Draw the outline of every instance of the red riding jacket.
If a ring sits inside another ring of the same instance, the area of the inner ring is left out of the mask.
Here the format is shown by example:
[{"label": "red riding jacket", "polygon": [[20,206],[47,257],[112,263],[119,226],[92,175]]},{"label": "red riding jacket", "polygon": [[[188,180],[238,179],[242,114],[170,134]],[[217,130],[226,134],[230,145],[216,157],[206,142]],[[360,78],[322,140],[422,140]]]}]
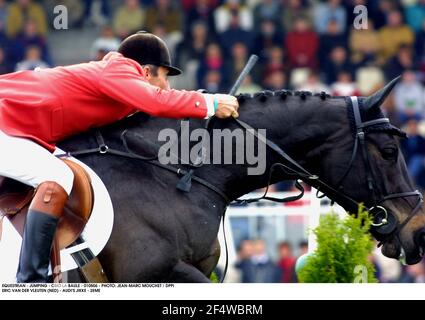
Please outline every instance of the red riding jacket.
[{"label": "red riding jacket", "polygon": [[33,140],[51,151],[55,149],[56,143],[72,135],[86,131],[91,128],[113,123],[135,112],[140,111],[156,116],[176,118],[205,118],[207,114],[207,104],[202,94],[192,91],[162,90],[149,84],[146,80],[141,66],[135,61],[126,58],[115,52],[109,54],[101,61],[34,71],[24,71],[0,76],[0,130],[9,135],[28,138]]}]

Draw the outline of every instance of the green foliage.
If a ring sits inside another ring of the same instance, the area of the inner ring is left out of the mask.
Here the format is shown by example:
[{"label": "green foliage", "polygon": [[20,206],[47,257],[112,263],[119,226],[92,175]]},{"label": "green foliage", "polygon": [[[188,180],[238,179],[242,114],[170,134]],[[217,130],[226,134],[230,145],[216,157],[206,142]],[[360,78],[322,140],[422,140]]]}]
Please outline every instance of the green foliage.
[{"label": "green foliage", "polygon": [[371,220],[366,211],[360,210],[357,217],[349,215],[342,220],[334,213],[325,215],[321,217],[319,226],[313,231],[317,238],[318,247],[314,253],[308,257],[306,262],[298,274],[298,278],[300,282],[313,283],[342,283],[365,282],[373,283],[377,281],[374,275],[375,270],[373,265],[368,258],[375,245],[368,231],[371,224]]},{"label": "green foliage", "polygon": [[216,273],[215,272],[211,272],[213,273],[210,276],[210,281],[213,283],[219,283],[220,281],[220,280]]}]

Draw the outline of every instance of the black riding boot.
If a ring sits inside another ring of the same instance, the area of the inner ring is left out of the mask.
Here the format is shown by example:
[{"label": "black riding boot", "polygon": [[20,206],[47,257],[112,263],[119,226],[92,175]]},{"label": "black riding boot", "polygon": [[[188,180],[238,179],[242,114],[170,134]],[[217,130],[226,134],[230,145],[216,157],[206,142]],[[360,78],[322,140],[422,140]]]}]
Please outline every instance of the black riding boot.
[{"label": "black riding boot", "polygon": [[24,231],[17,277],[18,282],[25,282],[45,283],[48,279],[48,270],[53,242],[57,225],[59,220],[62,215],[65,204],[68,198],[68,194],[60,185],[55,182],[43,182],[37,189],[28,212]]},{"label": "black riding boot", "polygon": [[51,250],[56,229],[59,219],[53,216],[34,210],[30,210],[27,217],[24,232],[20,256],[20,260],[18,269],[17,278],[17,283],[46,283],[48,279],[48,270]]}]

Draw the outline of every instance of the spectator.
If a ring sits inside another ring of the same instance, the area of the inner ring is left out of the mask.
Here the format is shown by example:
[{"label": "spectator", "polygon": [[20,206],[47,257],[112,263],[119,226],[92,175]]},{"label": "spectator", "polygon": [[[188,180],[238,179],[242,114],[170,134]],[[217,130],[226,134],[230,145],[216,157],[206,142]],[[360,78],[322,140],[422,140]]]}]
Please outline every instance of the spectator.
[{"label": "spectator", "polygon": [[232,15],[238,15],[240,23],[241,28],[246,31],[251,31],[253,27],[253,19],[251,10],[245,6],[241,5],[241,0],[226,0],[226,3],[217,8],[215,12],[214,11],[215,26],[218,33],[222,33],[226,31],[231,25]]},{"label": "spectator", "polygon": [[253,45],[253,40],[252,33],[247,31],[242,28],[240,24],[240,20],[238,12],[232,12],[231,16],[231,20],[229,28],[225,31],[219,34],[219,38],[220,42],[223,47],[225,54],[231,54],[231,49],[233,45],[237,42],[242,42],[250,49]]},{"label": "spectator", "polygon": [[394,259],[390,259],[381,254],[381,250],[377,245],[374,251],[373,256],[374,260],[379,268],[381,277],[378,281],[385,283],[391,283],[396,282],[400,278],[401,272],[401,266],[400,262]]},{"label": "spectator", "polygon": [[260,25],[262,21],[267,20],[272,21],[277,28],[281,30],[281,16],[282,8],[279,0],[264,0],[257,5],[256,5],[253,11],[254,19],[254,25]]},{"label": "spectator", "polygon": [[[110,11],[109,4],[110,0],[83,0],[84,6],[84,11],[83,20],[81,24],[84,23],[89,24],[93,24],[97,26],[101,26],[109,22],[110,16]],[[100,4],[100,7],[97,5]]]},{"label": "spectator", "polygon": [[209,93],[217,93],[224,92],[227,88],[223,87],[222,74],[217,70],[208,70],[203,80],[202,84],[202,88],[204,89]]},{"label": "spectator", "polygon": [[0,0],[0,32],[4,33],[7,21],[8,9],[8,5],[6,1],[7,0]]},{"label": "spectator", "polygon": [[303,255],[308,253],[308,241],[306,240],[301,241],[298,245],[298,257],[302,256]]},{"label": "spectator", "polygon": [[390,59],[384,67],[385,75],[388,80],[392,79],[402,74],[407,70],[414,68],[414,62],[412,48],[408,47],[410,46],[402,45],[396,56]]},{"label": "spectator", "polygon": [[293,254],[291,244],[288,242],[281,242],[278,247],[279,253],[279,259],[276,265],[279,267],[281,275],[280,282],[285,283],[291,283],[296,282],[295,268],[295,264],[296,260]]},{"label": "spectator", "polygon": [[196,0],[194,5],[190,8],[186,15],[185,30],[185,36],[189,36],[192,29],[193,25],[199,21],[203,21],[206,24],[209,31],[212,36],[216,35],[216,33],[213,13],[213,9],[215,6],[213,3],[217,1],[207,0]]},{"label": "spectator", "polygon": [[268,58],[269,52],[270,49],[275,46],[281,46],[283,36],[276,28],[275,24],[270,20],[265,20],[261,22],[260,29],[255,37],[254,43],[253,52],[259,56],[262,61]]},{"label": "spectator", "polygon": [[367,29],[358,29],[352,28],[350,32],[349,46],[351,51],[351,60],[355,65],[363,66],[369,63],[374,64],[377,62],[377,58],[380,48],[380,38],[378,32],[374,28],[374,23],[369,19]]},{"label": "spectator", "polygon": [[315,31],[321,34],[325,33],[327,30],[328,24],[330,20],[334,20],[338,24],[338,29],[345,33],[346,25],[346,13],[345,9],[341,4],[341,0],[328,0],[327,3],[317,4],[314,9],[314,19]]},{"label": "spectator", "polygon": [[145,13],[140,5],[139,0],[126,0],[124,5],[120,6],[116,12],[113,21],[113,26],[114,30],[118,36],[122,39],[135,32],[141,30],[145,20]]},{"label": "spectator", "polygon": [[289,63],[292,68],[296,68],[307,67],[313,69],[317,67],[318,63],[317,59],[317,55],[319,43],[318,35],[313,31],[311,29],[308,21],[303,18],[298,18],[295,23],[293,31],[289,32],[286,39],[285,46],[287,48],[287,52]]},{"label": "spectator", "polygon": [[384,27],[379,31],[381,47],[381,54],[382,62],[386,62],[387,60],[394,56],[402,45],[407,45],[412,46],[414,43],[414,35],[412,31],[409,26],[402,23],[402,17],[400,12],[396,11],[390,11],[388,18],[388,25]]},{"label": "spectator", "polygon": [[182,33],[178,32],[176,32],[168,33],[165,26],[163,24],[159,23],[154,26],[152,33],[160,37],[166,44],[169,49],[171,55],[173,60],[175,59],[176,53],[176,49],[178,45],[182,40]]},{"label": "spectator", "polygon": [[342,47],[346,47],[347,45],[346,41],[346,37],[339,28],[340,27],[336,20],[331,19],[328,23],[326,32],[320,36],[320,40],[319,53],[318,51],[320,61],[325,61],[328,59],[328,55],[334,48],[339,46]]},{"label": "spectator", "polygon": [[[219,72],[220,75],[223,76],[225,71],[225,62],[221,48],[217,43],[210,43],[206,49],[205,56],[201,62],[198,72],[198,87],[203,87],[204,81],[208,72],[212,70]],[[225,79],[221,79],[222,83],[222,86],[226,87],[226,83]]]},{"label": "spectator", "polygon": [[[396,109],[395,104],[394,94],[394,90],[393,90],[385,101],[381,104],[381,109],[386,117],[389,118],[390,122],[395,126],[400,128],[404,125],[401,121],[399,117],[399,114]],[[383,87],[382,86],[377,87],[375,91]]]},{"label": "spectator", "polygon": [[10,4],[7,19],[6,28],[6,32],[9,37],[15,37],[19,33],[23,31],[26,20],[30,19],[37,25],[37,29],[41,35],[47,35],[47,23],[45,14],[42,8],[39,4],[32,2],[32,0],[18,0],[15,2]]},{"label": "spectator", "polygon": [[406,6],[405,11],[406,18],[407,22],[414,32],[419,32],[422,28],[423,23],[425,20],[425,0],[418,0],[417,3],[411,4]]},{"label": "spectator", "polygon": [[311,70],[309,73],[308,77],[306,82],[300,85],[297,89],[297,90],[304,91],[309,91],[313,93],[318,93],[323,92],[330,93],[331,91],[329,87],[322,82],[321,81],[319,75],[315,72]]},{"label": "spectator", "polygon": [[0,75],[6,74],[13,71],[13,70],[10,65],[7,61],[6,59],[7,59],[4,49],[0,47]]},{"label": "spectator", "polygon": [[231,60],[229,59],[226,69],[229,75],[229,79],[230,83],[234,83],[242,71],[245,66],[248,59],[249,52],[246,46],[243,42],[236,42],[231,49]]},{"label": "spectator", "polygon": [[39,47],[35,46],[32,46],[27,49],[25,57],[25,60],[18,63],[15,71],[31,70],[35,70],[37,68],[48,68],[49,66],[47,63],[42,60],[41,51]]},{"label": "spectator", "polygon": [[420,60],[424,59],[425,61],[425,20],[424,18],[422,25],[422,29],[417,33],[415,45],[415,51],[417,55]]},{"label": "spectator", "polygon": [[418,128],[418,120],[413,118],[408,121],[405,129],[410,139],[405,139],[401,141],[401,145],[408,169],[410,175],[415,183],[419,185],[419,177],[424,168],[425,162],[425,138],[420,135]]},{"label": "spectator", "polygon": [[419,120],[424,116],[425,100],[425,96],[424,89],[420,82],[416,81],[416,76],[414,72],[410,70],[403,72],[402,81],[396,86],[394,90],[395,106],[397,111],[399,115],[400,120],[404,123],[408,120],[412,118]]},{"label": "spectator", "polygon": [[283,70],[275,70],[266,76],[263,81],[263,87],[268,90],[274,91],[276,90],[280,90],[286,88],[286,80],[287,82],[286,76]]},{"label": "spectator", "polygon": [[15,60],[13,60],[13,64],[24,59],[25,53],[27,48],[31,46],[37,46],[41,51],[41,56],[42,60],[51,65],[52,63],[45,36],[41,35],[37,28],[38,28],[37,24],[33,20],[28,20],[25,24],[23,31],[18,34],[14,42],[13,52]]},{"label": "spectator", "polygon": [[198,87],[197,76],[200,63],[205,55],[205,53],[208,43],[212,41],[209,36],[207,25],[203,21],[193,22],[190,36],[185,37],[177,46],[176,53],[176,59],[179,65],[185,70],[184,74],[185,80],[185,88],[194,88]]},{"label": "spectator", "polygon": [[397,282],[404,283],[424,283],[425,281],[425,266],[423,261],[421,261],[421,262],[415,265],[413,265],[403,266],[402,274],[401,275]]},{"label": "spectator", "polygon": [[352,76],[350,72],[344,71],[340,71],[337,77],[337,82],[331,85],[331,91],[332,95],[339,96],[359,96],[360,92],[355,82],[353,82]]},{"label": "spectator", "polygon": [[204,56],[206,47],[211,40],[209,37],[208,26],[202,21],[197,21],[192,24],[191,31],[190,35],[183,40],[177,47],[177,60],[179,65],[183,67],[188,63],[192,61],[198,62],[202,60]]},{"label": "spectator", "polygon": [[242,83],[237,93],[238,94],[244,93],[249,94],[253,94],[261,91],[261,87],[258,84],[254,83],[251,75],[247,75],[249,76],[246,76]]},{"label": "spectator", "polygon": [[283,25],[284,31],[287,32],[291,31],[297,20],[301,18],[308,22],[309,25],[312,25],[313,21],[310,9],[304,7],[301,0],[288,0],[287,3],[283,9],[282,21],[281,25]]},{"label": "spectator", "polygon": [[267,76],[275,71],[282,71],[286,72],[289,70],[284,62],[284,52],[281,46],[274,46],[269,49],[267,57],[261,67],[257,68],[261,74],[261,78],[266,78]]},{"label": "spectator", "polygon": [[101,48],[99,49],[93,53],[91,54],[94,54],[93,59],[95,61],[100,61],[104,59],[104,57],[109,53],[104,49]]},{"label": "spectator", "polygon": [[102,58],[108,53],[112,51],[117,51],[120,45],[120,41],[115,35],[113,30],[111,26],[104,26],[102,29],[101,37],[95,40],[92,47],[91,52],[91,56],[97,60],[102,57]]},{"label": "spectator", "polygon": [[248,277],[245,272],[245,271],[250,263],[251,259],[254,253],[254,245],[252,240],[246,239],[247,240],[242,240],[239,246],[237,261],[235,265],[236,268],[240,269],[241,275],[241,277],[240,282],[245,283],[249,282],[248,281]]},{"label": "spectator", "polygon": [[[182,6],[186,11],[189,10],[193,9],[199,2],[198,0],[181,0]],[[218,6],[221,1],[222,0],[207,0],[212,9]],[[148,1],[153,1],[151,0],[145,0]]]},{"label": "spectator", "polygon": [[[15,50],[17,46],[15,43],[15,39],[9,39],[5,33],[1,31],[0,32],[0,48],[4,51],[5,57],[7,62],[13,65],[12,61],[16,55],[15,54]],[[14,66],[10,69],[14,70]]]},{"label": "spectator", "polygon": [[327,84],[331,84],[335,82],[339,73],[343,71],[349,72],[352,76],[353,72],[353,66],[350,62],[347,56],[347,50],[343,47],[335,47],[330,54],[330,58],[325,64],[323,69],[326,79]]},{"label": "spectator", "polygon": [[380,0],[378,1],[370,1],[368,8],[370,8],[369,13],[371,20],[375,22],[375,26],[377,30],[378,30],[387,25],[388,21],[388,17],[391,11],[394,11],[399,9],[396,4],[395,1],[391,0]]},{"label": "spectator", "polygon": [[159,24],[165,27],[166,33],[182,33],[183,20],[180,9],[177,2],[172,2],[169,0],[156,0],[155,5],[148,8],[146,14],[146,18],[145,25],[146,29],[152,31],[155,26]]},{"label": "spectator", "polygon": [[249,259],[246,258],[240,261],[237,265],[238,268],[241,269],[242,275],[242,283],[274,283],[279,282],[280,276],[280,271],[271,260],[269,256],[266,251],[266,245],[264,240],[260,240],[256,240],[252,243],[253,247],[253,253]]}]

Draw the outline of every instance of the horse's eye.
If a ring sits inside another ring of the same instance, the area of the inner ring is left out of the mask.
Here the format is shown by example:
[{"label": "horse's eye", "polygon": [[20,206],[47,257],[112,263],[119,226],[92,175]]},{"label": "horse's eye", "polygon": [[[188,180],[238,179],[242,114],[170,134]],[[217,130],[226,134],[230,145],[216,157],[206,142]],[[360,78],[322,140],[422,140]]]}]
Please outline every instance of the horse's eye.
[{"label": "horse's eye", "polygon": [[396,160],[398,156],[398,150],[397,148],[387,147],[382,150],[382,155],[384,159],[389,160]]}]

